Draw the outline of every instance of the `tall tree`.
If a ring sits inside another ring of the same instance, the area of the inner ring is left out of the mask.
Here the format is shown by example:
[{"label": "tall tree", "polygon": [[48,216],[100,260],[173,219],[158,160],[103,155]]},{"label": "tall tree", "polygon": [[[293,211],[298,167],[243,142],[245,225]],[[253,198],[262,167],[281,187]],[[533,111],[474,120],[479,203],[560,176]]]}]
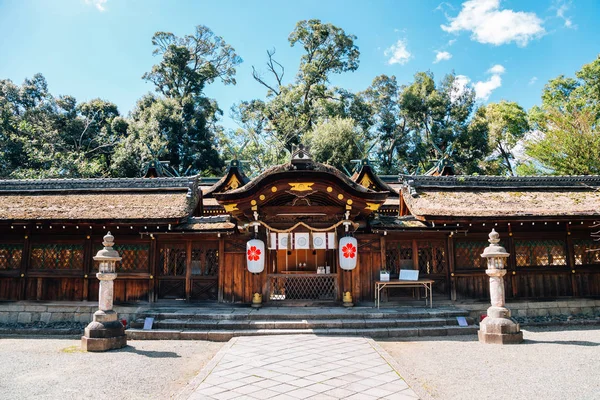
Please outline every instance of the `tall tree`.
[{"label": "tall tree", "polygon": [[467,86],[453,74],[448,75],[436,86],[432,72],[420,72],[415,75],[414,82],[406,87],[401,96],[401,106],[405,111],[415,135],[414,140],[414,158],[424,170],[432,166],[434,161],[450,154],[455,166],[459,172],[470,174],[481,172],[481,161],[489,154],[487,125],[481,120],[481,111],[475,108],[475,96],[474,89]]},{"label": "tall tree", "polygon": [[541,173],[550,173],[560,175],[581,175],[600,174],[600,157],[600,126],[598,125],[595,111],[589,108],[569,112],[556,108],[547,110],[545,116],[547,129],[536,138],[530,139],[526,144],[526,152],[536,162],[525,165],[523,171]]},{"label": "tall tree", "polygon": [[[265,73],[253,68],[253,78],[267,89],[266,101],[256,101],[242,105],[246,113],[261,114],[267,122],[264,127],[264,133],[276,136],[278,141],[287,147],[300,142],[303,134],[312,130],[314,126],[324,119],[338,115],[348,117],[348,113],[356,112],[360,114],[365,108],[353,94],[330,85],[329,80],[331,75],[357,70],[359,63],[359,52],[355,43],[356,37],[346,33],[340,28],[328,23],[323,23],[319,20],[305,20],[297,23],[295,28],[287,38],[291,46],[302,46],[303,52],[294,82],[285,84],[285,67],[274,59],[275,50],[267,51],[267,68]],[[363,120],[366,114],[351,117],[358,121]],[[245,107],[251,103],[252,108]]]},{"label": "tall tree", "polygon": [[542,95],[542,105],[533,107],[529,112],[529,121],[531,126],[537,133],[525,142],[526,154],[531,158],[530,162],[522,167],[520,171],[528,173],[573,174],[582,174],[597,173],[595,161],[587,156],[594,151],[600,118],[600,55],[594,61],[585,65],[575,74],[575,78],[560,76],[551,80],[545,85]]},{"label": "tall tree", "polygon": [[181,173],[196,173],[211,174],[220,173],[223,163],[217,150],[216,136],[221,128],[217,126],[218,117],[222,114],[215,100],[207,98],[204,94],[205,86],[219,79],[225,84],[235,84],[236,68],[242,61],[233,48],[208,28],[200,25],[196,27],[194,34],[178,37],[168,32],[157,32],[153,37],[152,42],[155,47],[154,54],[162,57],[161,61],[142,77],[146,80],[154,83],[157,92],[165,97],[147,96],[139,102],[133,119],[139,123],[144,121],[151,124],[158,123],[160,131],[167,143],[167,158],[173,168]]},{"label": "tall tree", "polygon": [[395,76],[380,75],[374,79],[370,87],[360,94],[367,101],[374,119],[374,131],[372,135],[376,140],[376,157],[379,173],[392,174],[400,172],[409,172],[410,166],[414,160],[410,160],[411,136],[411,126],[407,117],[407,110],[401,106],[400,99],[402,89],[398,84]]},{"label": "tall tree", "polygon": [[489,148],[493,150],[497,156],[493,159],[499,159],[499,162],[510,175],[514,176],[515,172],[512,163],[514,159],[513,151],[516,146],[529,130],[528,117],[524,109],[515,102],[501,101],[501,102],[488,104],[483,110],[488,126],[488,134]]}]

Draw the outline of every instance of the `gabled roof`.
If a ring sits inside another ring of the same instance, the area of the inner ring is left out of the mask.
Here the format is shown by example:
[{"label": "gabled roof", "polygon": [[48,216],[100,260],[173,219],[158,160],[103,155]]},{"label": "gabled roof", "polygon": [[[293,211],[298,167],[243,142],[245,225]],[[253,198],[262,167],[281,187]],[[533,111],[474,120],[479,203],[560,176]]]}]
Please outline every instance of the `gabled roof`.
[{"label": "gabled roof", "polygon": [[401,194],[411,214],[421,219],[431,220],[447,218],[482,218],[487,217],[524,219],[528,218],[549,217],[598,216],[600,211],[600,176],[559,176],[525,177],[475,176],[411,176],[405,175],[400,177],[403,182]]},{"label": "gabled roof", "polygon": [[[335,168],[324,164],[318,163],[307,158],[299,160],[292,159],[290,163],[275,166],[266,170],[257,177],[245,185],[237,189],[219,193],[214,193],[215,198],[224,206],[226,211],[237,217],[251,219],[254,211],[269,210],[278,215],[284,215],[314,213],[317,206],[323,207],[329,217],[333,212],[343,214],[346,210],[350,210],[353,216],[361,215],[365,216],[375,211],[383,204],[389,193],[375,191],[364,187],[355,182]],[[289,207],[285,211],[280,207]]]},{"label": "gabled roof", "polygon": [[[391,197],[398,197],[398,192],[389,185],[382,180],[375,172],[372,168],[370,164],[368,159],[361,160],[361,166],[359,170],[352,175],[351,180],[369,189],[379,192],[389,192]],[[397,176],[396,179],[397,182]]]},{"label": "gabled roof", "polygon": [[232,160],[224,176],[209,188],[203,192],[204,197],[213,197],[213,193],[227,192],[225,191],[234,190],[247,184],[250,180],[243,172],[239,160]]}]

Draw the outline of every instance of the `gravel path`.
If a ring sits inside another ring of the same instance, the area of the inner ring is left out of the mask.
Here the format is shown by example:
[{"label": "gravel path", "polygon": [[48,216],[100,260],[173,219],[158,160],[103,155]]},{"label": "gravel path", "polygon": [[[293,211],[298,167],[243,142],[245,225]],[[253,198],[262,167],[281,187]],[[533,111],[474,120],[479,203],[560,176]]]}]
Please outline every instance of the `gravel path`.
[{"label": "gravel path", "polygon": [[80,340],[56,338],[5,338],[0,338],[0,399],[112,399],[165,399],[180,391],[203,367],[216,353],[224,343],[201,341],[130,341],[127,348],[104,353],[85,353],[80,351]]},{"label": "gravel path", "polygon": [[532,328],[523,329],[525,341],[519,345],[482,345],[472,336],[466,337],[422,338],[403,341],[382,340],[377,342],[399,363],[400,373],[409,385],[419,393],[424,390],[435,399],[451,400],[486,399],[561,399],[600,399],[600,327]]}]

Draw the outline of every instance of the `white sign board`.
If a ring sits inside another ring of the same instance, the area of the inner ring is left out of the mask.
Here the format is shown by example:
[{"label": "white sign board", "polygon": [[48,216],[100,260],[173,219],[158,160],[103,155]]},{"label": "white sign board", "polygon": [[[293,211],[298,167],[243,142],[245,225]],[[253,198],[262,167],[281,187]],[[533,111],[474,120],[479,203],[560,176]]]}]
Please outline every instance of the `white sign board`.
[{"label": "white sign board", "polygon": [[153,325],[154,317],[146,317],[145,320],[143,328],[143,330],[151,330]]},{"label": "white sign board", "polygon": [[403,270],[401,269],[399,273],[399,280],[416,281],[418,280],[419,271],[417,270]]}]

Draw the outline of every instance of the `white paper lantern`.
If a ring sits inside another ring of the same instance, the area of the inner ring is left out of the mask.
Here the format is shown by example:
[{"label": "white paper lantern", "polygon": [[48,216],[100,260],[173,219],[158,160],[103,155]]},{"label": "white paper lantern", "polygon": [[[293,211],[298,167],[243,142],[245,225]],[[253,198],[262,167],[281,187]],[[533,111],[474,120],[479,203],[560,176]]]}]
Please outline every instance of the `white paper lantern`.
[{"label": "white paper lantern", "polygon": [[339,244],[339,255],[340,267],[345,270],[352,270],[356,267],[357,257],[357,240],[353,237],[345,236],[340,239]]},{"label": "white paper lantern", "polygon": [[247,249],[246,254],[248,270],[251,273],[260,273],[264,270],[265,260],[265,245],[263,241],[258,239],[252,239],[247,242]]}]

